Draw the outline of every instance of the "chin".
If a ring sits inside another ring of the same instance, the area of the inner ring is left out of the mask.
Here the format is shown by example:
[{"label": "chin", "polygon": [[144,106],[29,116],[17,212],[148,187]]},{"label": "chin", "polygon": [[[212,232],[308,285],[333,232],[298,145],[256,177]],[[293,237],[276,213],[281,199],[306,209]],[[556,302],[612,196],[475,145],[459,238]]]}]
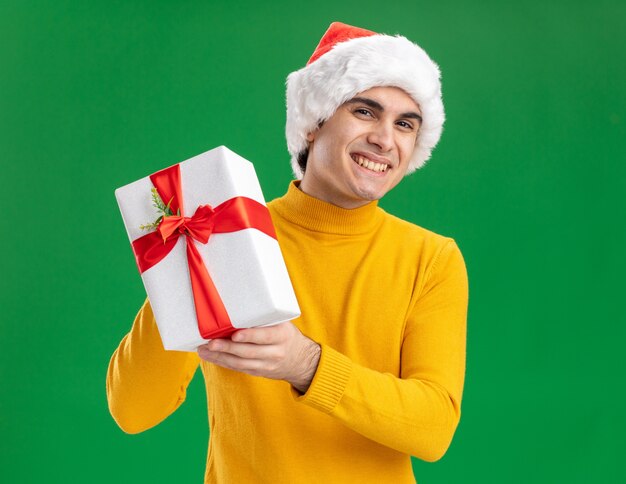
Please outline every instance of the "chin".
[{"label": "chin", "polygon": [[354,191],[354,192],[357,197],[363,200],[369,201],[373,201],[381,199],[384,194],[385,193],[378,190],[358,189]]}]

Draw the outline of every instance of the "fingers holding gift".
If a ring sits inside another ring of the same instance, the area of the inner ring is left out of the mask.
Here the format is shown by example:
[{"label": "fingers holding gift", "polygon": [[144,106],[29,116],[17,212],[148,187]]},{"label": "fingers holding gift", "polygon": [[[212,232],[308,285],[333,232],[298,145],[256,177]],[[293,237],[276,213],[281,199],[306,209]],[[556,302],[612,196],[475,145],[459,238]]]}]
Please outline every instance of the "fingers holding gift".
[{"label": "fingers holding gift", "polygon": [[241,343],[226,339],[215,339],[200,347],[212,352],[217,353],[227,353],[241,358],[254,359],[279,359],[285,355],[282,347],[275,345],[263,345],[247,343]]},{"label": "fingers holding gift", "polygon": [[253,343],[259,345],[266,345],[277,344],[287,339],[295,327],[291,328],[292,325],[289,321],[272,326],[262,327],[243,329],[236,332],[231,336],[231,340],[235,342],[246,343]]},{"label": "fingers holding gift", "polygon": [[212,352],[203,347],[198,349],[198,353],[201,358],[224,368],[241,372],[256,376],[260,376],[259,372],[263,365],[262,360],[253,360],[239,357],[231,354],[218,352]]},{"label": "fingers holding gift", "polygon": [[285,380],[302,393],[306,392],[317,369],[321,351],[320,345],[305,336],[289,321],[275,326],[243,329],[232,335],[231,340],[225,339],[215,339],[205,345],[198,347],[198,355],[205,360],[223,367],[262,377]]},{"label": "fingers holding gift", "polygon": [[280,370],[281,364],[284,360],[284,356],[278,347],[252,344],[236,343],[224,340],[214,340],[209,343],[198,348],[198,355],[205,360],[223,367],[257,376],[265,376],[271,378],[281,378]]}]

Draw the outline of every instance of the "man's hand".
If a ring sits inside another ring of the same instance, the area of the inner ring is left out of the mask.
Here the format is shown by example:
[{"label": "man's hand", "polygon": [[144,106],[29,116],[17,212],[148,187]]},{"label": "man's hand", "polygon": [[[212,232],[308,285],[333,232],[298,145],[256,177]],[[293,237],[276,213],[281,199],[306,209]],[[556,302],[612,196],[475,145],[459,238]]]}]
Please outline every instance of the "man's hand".
[{"label": "man's hand", "polygon": [[287,381],[302,394],[306,392],[316,372],[321,352],[320,346],[305,336],[290,322],[286,322],[274,326],[242,329],[233,334],[230,339],[215,339],[197,348],[200,358],[223,367],[252,375]]}]

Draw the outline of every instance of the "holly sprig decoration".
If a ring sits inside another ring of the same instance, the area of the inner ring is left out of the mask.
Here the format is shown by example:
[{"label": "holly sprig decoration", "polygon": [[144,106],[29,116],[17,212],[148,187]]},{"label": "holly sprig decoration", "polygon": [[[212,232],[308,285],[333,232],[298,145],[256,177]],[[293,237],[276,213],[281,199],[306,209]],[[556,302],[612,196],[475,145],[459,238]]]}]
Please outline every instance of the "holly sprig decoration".
[{"label": "holly sprig decoration", "polygon": [[[140,230],[151,230],[156,229],[161,222],[165,216],[172,216],[174,215],[170,207],[174,197],[172,197],[166,206],[160,197],[156,188],[154,186],[151,190],[153,206],[157,209],[157,212],[161,214],[154,222],[146,224],[140,225]],[[180,209],[178,209],[176,215],[180,216]]]}]

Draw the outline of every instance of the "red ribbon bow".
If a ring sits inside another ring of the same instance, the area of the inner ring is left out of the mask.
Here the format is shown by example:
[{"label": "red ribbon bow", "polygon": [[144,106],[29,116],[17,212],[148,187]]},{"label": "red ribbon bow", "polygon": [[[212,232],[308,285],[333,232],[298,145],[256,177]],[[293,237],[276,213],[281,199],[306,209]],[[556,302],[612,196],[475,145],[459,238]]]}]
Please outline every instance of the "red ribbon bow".
[{"label": "red ribbon bow", "polygon": [[203,244],[207,243],[213,229],[213,216],[215,212],[209,205],[203,205],[198,208],[192,217],[174,216],[165,216],[157,229],[165,244],[169,238],[173,236],[177,238],[182,234],[189,236]]},{"label": "red ribbon bow", "polygon": [[179,164],[150,175],[151,180],[162,200],[171,200],[169,205],[172,212],[181,214],[163,218],[156,231],[145,235],[133,241],[132,246],[140,273],[144,272],[164,259],[174,247],[181,235],[186,236],[186,249],[194,302],[200,334],[205,339],[227,336],[235,331],[227,312],[194,242],[190,238],[203,244],[207,243],[212,233],[227,233],[254,227],[276,240],[276,236],[268,209],[263,204],[246,197],[234,197],[213,208],[209,205],[199,206],[191,218],[184,216]]}]

